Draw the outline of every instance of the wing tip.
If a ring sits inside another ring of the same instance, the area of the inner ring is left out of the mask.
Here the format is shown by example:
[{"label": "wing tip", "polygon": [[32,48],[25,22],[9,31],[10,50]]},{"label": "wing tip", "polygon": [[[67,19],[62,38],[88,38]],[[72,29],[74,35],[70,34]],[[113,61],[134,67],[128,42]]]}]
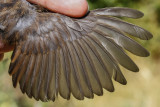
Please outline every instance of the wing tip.
[{"label": "wing tip", "polygon": [[122,7],[108,7],[110,8],[106,8],[98,9],[94,10],[95,14],[100,15],[108,15],[115,16],[126,17],[136,19],[140,18],[144,16],[144,13],[135,9],[133,9],[125,7],[126,8]]},{"label": "wing tip", "polygon": [[114,86],[110,87],[112,88],[107,89],[107,91],[112,92],[116,91],[115,90]]},{"label": "wing tip", "polygon": [[153,38],[153,33],[152,35],[149,31],[148,33],[148,38],[145,40],[149,40]]},{"label": "wing tip", "polygon": [[148,31],[144,29],[142,30],[144,30],[146,34],[142,36],[140,36],[140,39],[143,40],[149,40],[153,38],[153,34]]},{"label": "wing tip", "polygon": [[123,85],[127,85],[127,82],[125,78],[124,80],[123,80],[120,82],[119,83]]},{"label": "wing tip", "polygon": [[127,69],[133,72],[139,72],[139,69],[137,65],[136,65],[131,69]]},{"label": "wing tip", "polygon": [[128,10],[132,11],[130,13],[132,14],[128,15],[130,19],[131,18],[138,19],[143,17],[144,15],[144,13],[138,10],[130,8],[125,7],[125,8],[120,7],[120,9]]},{"label": "wing tip", "polygon": [[146,57],[150,56],[150,53],[147,49],[146,51],[142,57]]},{"label": "wing tip", "polygon": [[138,12],[136,12],[137,14],[138,15],[132,18],[138,19],[143,17],[144,15],[144,13],[140,11],[136,10],[134,10]]}]

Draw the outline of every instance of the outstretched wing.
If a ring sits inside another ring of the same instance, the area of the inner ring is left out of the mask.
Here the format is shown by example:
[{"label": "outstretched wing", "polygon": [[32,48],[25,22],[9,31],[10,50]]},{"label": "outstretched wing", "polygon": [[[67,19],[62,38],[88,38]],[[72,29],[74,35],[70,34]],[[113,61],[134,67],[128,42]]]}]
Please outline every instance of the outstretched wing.
[{"label": "outstretched wing", "polygon": [[[106,9],[101,9],[90,11],[86,17],[79,19],[70,18],[59,14],[47,13],[36,13],[37,17],[32,18],[31,24],[27,26],[27,28],[22,31],[17,31],[18,42],[17,43],[12,56],[10,65],[9,72],[13,77],[13,84],[15,88],[18,82],[19,82],[22,92],[27,94],[29,97],[33,97],[37,100],[47,101],[50,100],[54,101],[57,95],[60,94],[63,98],[68,99],[70,98],[70,94],[72,93],[74,97],[80,100],[84,99],[84,97],[93,98],[94,96],[93,94],[99,95],[103,95],[103,88],[113,93],[114,89],[112,81],[112,77],[118,82],[125,85],[127,83],[119,67],[119,64],[131,71],[136,72],[139,70],[135,63],[129,58],[124,50],[125,49],[136,55],[144,57],[149,56],[149,52],[145,49],[139,44],[135,41],[126,35],[127,34],[137,37],[141,39],[146,40],[152,38],[152,35],[147,31],[135,25],[125,22],[120,19],[111,16],[123,17],[138,18],[142,17],[144,15],[139,11],[126,8],[104,8]],[[23,23],[23,17],[18,23]]]}]

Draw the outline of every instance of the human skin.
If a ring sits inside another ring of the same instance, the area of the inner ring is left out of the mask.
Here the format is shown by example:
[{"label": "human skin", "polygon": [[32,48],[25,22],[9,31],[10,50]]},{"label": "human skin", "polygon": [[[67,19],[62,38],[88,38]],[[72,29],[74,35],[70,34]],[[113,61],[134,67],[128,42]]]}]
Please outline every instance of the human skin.
[{"label": "human skin", "polygon": [[[40,5],[50,10],[51,11],[66,15],[71,17],[75,17],[76,18],[84,16],[87,13],[88,9],[88,2],[85,0],[26,0],[29,2]],[[3,43],[0,37],[0,62],[3,59],[4,55],[4,53],[11,51],[13,51],[14,47],[14,45],[8,45]]]},{"label": "human skin", "polygon": [[40,5],[52,11],[66,15],[72,17],[81,17],[85,15],[87,13],[88,9],[88,4],[86,0],[26,0],[32,3]]}]

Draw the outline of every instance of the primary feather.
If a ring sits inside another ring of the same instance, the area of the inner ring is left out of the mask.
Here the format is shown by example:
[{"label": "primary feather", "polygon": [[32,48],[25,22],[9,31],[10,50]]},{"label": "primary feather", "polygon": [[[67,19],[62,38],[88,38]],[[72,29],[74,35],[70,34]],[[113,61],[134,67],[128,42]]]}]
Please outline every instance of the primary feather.
[{"label": "primary feather", "polygon": [[118,82],[125,85],[127,82],[120,69],[119,64],[129,70],[135,72],[139,71],[137,66],[126,53],[124,49],[136,55],[144,57],[149,56],[149,52],[134,40],[127,36],[128,34],[143,40],[147,40],[152,38],[152,34],[144,29],[135,25],[129,23],[114,17],[120,17],[139,18],[143,16],[143,13],[133,9],[116,7],[107,8],[90,11],[88,13],[85,17],[77,19],[68,17],[61,14],[43,11],[39,12],[35,6],[30,4],[24,0],[17,0],[10,2],[0,2],[0,33],[5,43],[16,45],[11,58],[11,62],[8,73],[12,75],[13,85],[15,88],[18,82],[19,82],[22,92],[27,94],[29,97],[33,97],[37,100],[47,101],[51,99],[53,102],[58,94],[66,99],[70,99],[71,92],[75,98],[82,100],[86,97],[89,98],[93,98],[94,94],[99,95],[103,95],[103,88],[111,92],[115,91],[112,81],[112,77]]}]

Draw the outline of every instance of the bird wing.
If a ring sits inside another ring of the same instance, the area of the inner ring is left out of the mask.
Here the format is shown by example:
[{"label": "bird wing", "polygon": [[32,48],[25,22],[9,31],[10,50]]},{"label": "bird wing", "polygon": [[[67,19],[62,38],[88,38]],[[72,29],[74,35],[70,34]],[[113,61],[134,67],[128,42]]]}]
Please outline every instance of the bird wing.
[{"label": "bird wing", "polygon": [[[119,67],[119,64],[131,71],[136,72],[139,70],[135,63],[129,57],[124,50],[125,49],[130,52],[136,55],[144,57],[149,56],[149,52],[145,49],[139,44],[128,36],[126,35],[131,35],[139,38],[143,40],[147,40],[152,38],[152,34],[142,28],[132,24],[125,22],[120,19],[111,16],[123,17],[138,18],[143,17],[143,14],[136,10],[125,8],[106,8],[90,11],[85,17],[78,19],[72,18],[62,15],[54,13],[37,13],[37,17],[35,17],[29,22],[33,24],[27,25],[27,29],[20,29],[24,27],[19,25],[19,29],[15,34],[17,38],[16,47],[13,52],[11,59],[11,63],[9,68],[9,72],[12,76],[13,84],[15,88],[18,82],[19,82],[22,92],[27,94],[29,97],[33,97],[37,100],[47,101],[50,100],[54,101],[58,94],[64,98],[69,100],[71,92],[75,98],[81,100],[85,97],[89,98],[93,98],[94,94],[99,95],[103,95],[103,88],[111,92],[115,90],[112,82],[112,78],[116,81],[120,83],[125,85],[127,83]],[[23,24],[23,16],[22,19],[17,22]],[[18,27],[18,25],[14,27]]]}]

